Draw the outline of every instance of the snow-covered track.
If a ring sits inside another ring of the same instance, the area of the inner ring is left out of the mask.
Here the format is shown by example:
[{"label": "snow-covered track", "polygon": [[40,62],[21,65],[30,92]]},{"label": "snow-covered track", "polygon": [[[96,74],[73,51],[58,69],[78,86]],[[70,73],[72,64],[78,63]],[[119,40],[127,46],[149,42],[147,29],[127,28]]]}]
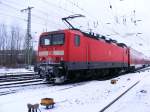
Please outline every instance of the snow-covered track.
[{"label": "snow-covered track", "polygon": [[139,69],[134,72],[143,72],[147,70],[150,70],[150,67],[146,67]]},{"label": "snow-covered track", "polygon": [[0,96],[9,94],[16,93],[16,91],[15,90],[12,90],[8,91],[0,92]]},{"label": "snow-covered track", "polygon": [[4,75],[0,75],[0,82],[6,82],[17,81],[28,80],[35,79],[39,79],[40,78],[39,75],[38,75],[35,73],[23,73],[19,74],[9,74],[5,75],[7,74]]},{"label": "snow-covered track", "polygon": [[11,72],[13,73],[10,72],[6,73],[8,72],[4,73],[0,73],[0,76],[5,76],[14,75],[18,75],[29,74],[33,74],[35,72]]},{"label": "snow-covered track", "polygon": [[20,81],[10,82],[6,82],[0,83],[0,96],[5,95],[6,95],[18,92],[20,90],[24,87],[30,87],[38,85],[47,84],[45,81],[44,83],[42,79],[35,79],[33,80]]},{"label": "snow-covered track", "polygon": [[62,91],[74,88],[80,86],[82,86],[88,83],[88,81],[84,81],[86,82],[80,82],[72,84],[66,84],[66,87],[56,90],[57,91]]},{"label": "snow-covered track", "polygon": [[40,79],[34,79],[32,80],[19,81],[11,82],[6,82],[0,83],[0,89],[8,88],[19,87],[27,86],[36,85],[45,84],[47,83],[42,81],[44,80]]},{"label": "snow-covered track", "polygon": [[130,87],[122,93],[112,101],[100,110],[99,112],[103,112],[110,107],[123,96],[134,87],[141,81],[138,81],[135,83]]}]

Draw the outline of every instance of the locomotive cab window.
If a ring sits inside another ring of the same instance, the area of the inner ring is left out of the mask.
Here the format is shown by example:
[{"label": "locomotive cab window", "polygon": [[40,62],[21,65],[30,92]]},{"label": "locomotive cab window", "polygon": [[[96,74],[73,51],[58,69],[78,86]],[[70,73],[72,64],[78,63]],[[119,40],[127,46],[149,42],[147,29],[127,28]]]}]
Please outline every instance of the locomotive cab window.
[{"label": "locomotive cab window", "polygon": [[65,38],[64,40],[64,34],[48,34],[50,35],[42,36],[40,39],[40,45],[46,45],[44,46],[51,45],[63,45],[64,43]]},{"label": "locomotive cab window", "polygon": [[79,47],[80,45],[80,36],[79,35],[75,35],[74,42],[76,47]]},{"label": "locomotive cab window", "polygon": [[44,41],[44,45],[50,45],[50,40],[49,39],[45,39]]},{"label": "locomotive cab window", "polygon": [[64,43],[64,34],[56,34],[54,35],[53,36],[52,41],[52,45],[63,45]]},{"label": "locomotive cab window", "polygon": [[40,45],[50,45],[51,43],[50,39],[46,37],[42,37],[40,40]]}]

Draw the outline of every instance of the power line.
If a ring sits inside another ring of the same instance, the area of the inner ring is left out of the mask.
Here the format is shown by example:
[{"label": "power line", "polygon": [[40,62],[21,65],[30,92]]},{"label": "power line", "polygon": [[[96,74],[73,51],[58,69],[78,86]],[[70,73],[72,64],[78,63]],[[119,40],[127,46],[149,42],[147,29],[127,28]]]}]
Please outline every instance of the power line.
[{"label": "power line", "polygon": [[[27,19],[19,17],[19,16],[12,15],[4,13],[2,13],[0,12],[1,17],[2,16],[5,16],[15,18],[25,22],[27,22]],[[34,21],[32,21],[32,23],[37,25],[44,26],[46,25],[40,22]],[[35,19],[39,19],[42,20],[44,19],[34,16]],[[52,25],[52,24],[54,25],[57,26],[53,23],[49,24],[51,23],[47,23],[50,25]],[[57,23],[57,25],[58,25],[58,24]],[[59,24],[59,26],[60,26],[60,25]],[[51,26],[51,27],[52,27],[53,26]],[[55,27],[54,26],[54,28],[55,28]]]},{"label": "power line", "polygon": [[[78,5],[77,5],[76,4],[69,0],[69,3],[72,4],[89,15],[89,17],[91,17],[91,19],[96,18],[91,14],[85,10]],[[60,7],[55,4],[55,5],[53,3],[51,3],[45,0],[41,2],[44,2],[44,3],[52,5],[53,6],[57,7],[58,8],[64,9],[66,12],[69,12],[69,13],[74,13],[69,10],[69,11],[61,7]],[[19,9],[9,4],[5,4],[8,7],[12,8],[13,9],[18,11]],[[41,20],[45,20],[46,21],[46,19],[36,15],[33,15],[36,18]],[[39,12],[45,15],[48,17],[48,14],[46,14],[46,12],[42,11]],[[102,22],[100,21],[102,25],[102,27],[104,27]],[[96,25],[94,23],[96,22],[93,22],[94,26]],[[99,20],[96,20],[99,21]],[[45,1],[45,2],[44,1]],[[53,21],[53,20],[52,20]],[[46,23],[46,22],[45,22]],[[97,22],[98,23],[98,22]],[[54,24],[54,23],[53,23]],[[57,25],[58,25],[58,24]],[[98,25],[98,24],[97,24]]]},{"label": "power line", "polygon": [[0,2],[0,4],[8,7],[17,11],[21,11],[19,9],[9,4],[2,2]]},{"label": "power line", "polygon": [[[70,13],[73,13],[73,12],[71,12],[70,10],[69,11],[64,8],[60,7],[59,6],[55,5],[53,3],[48,2],[48,1],[44,0],[45,2],[44,3],[46,2],[46,4],[51,4],[53,6],[57,7],[57,8],[60,8],[63,9],[65,11]],[[7,7],[9,7],[17,11],[19,11],[19,9],[9,4],[5,4]],[[69,3],[74,4],[76,7],[85,12],[89,15],[89,13],[85,10],[83,8],[80,8],[78,5],[75,5],[75,3],[72,2]],[[36,15],[33,15],[33,17],[37,18],[37,19],[44,20],[46,21],[46,19]],[[42,13],[47,16],[46,12],[43,11],[40,11]],[[93,17],[91,16],[91,13],[89,17],[91,17],[93,19]],[[40,24],[36,22],[37,24]],[[95,22],[92,22],[95,23]],[[95,27],[95,24],[94,24]],[[94,17],[94,18],[96,18]],[[103,24],[101,23],[101,24]],[[55,26],[57,26],[55,25]],[[43,2],[43,1],[42,1]],[[53,20],[52,20],[53,21]],[[46,23],[46,22],[45,22]],[[53,23],[54,24],[54,23]],[[56,24],[56,23],[55,23]],[[46,24],[45,24],[46,25]],[[57,24],[58,25],[58,24]],[[59,24],[60,25],[60,24]],[[102,26],[103,26],[103,25]]]},{"label": "power line", "polygon": [[[94,16],[92,16],[94,15],[90,13],[83,8],[79,6],[79,5],[74,2],[70,0],[66,0],[67,2],[76,7],[80,10],[84,12],[85,13],[87,13],[84,15],[89,15],[85,17],[89,17],[88,18],[93,20],[93,18],[97,21],[93,21],[93,25],[95,29],[96,28],[99,26],[99,22],[100,22],[102,27],[104,27],[103,23]],[[88,27],[89,27],[89,23],[88,22]],[[91,31],[91,28],[90,29]],[[88,29],[89,29],[89,28],[88,28]]]},{"label": "power line", "polygon": [[[35,17],[37,19],[43,20],[47,21],[46,18],[44,18],[38,15],[34,14],[32,14],[34,18]],[[53,20],[50,20],[51,24],[53,24],[60,26],[62,24],[57,23]],[[53,22],[52,23],[52,21],[53,21]],[[54,22],[55,22],[56,23],[54,23]]]},{"label": "power line", "polygon": [[[42,10],[44,9],[39,7],[34,10],[36,11],[37,9],[38,13],[39,13],[39,12],[45,15],[47,15],[49,13]],[[12,4],[16,6],[18,6],[18,5],[15,5],[19,3],[19,6],[22,5],[20,6],[25,6],[22,4],[20,4],[20,2],[16,2],[18,3],[14,2],[11,1]],[[60,15],[60,11],[59,10],[57,13],[58,16],[58,12],[59,12]],[[53,10],[53,13],[55,11],[56,13],[56,10]],[[19,11],[20,11],[20,9],[16,9]],[[4,1],[7,2],[9,1]],[[37,0],[37,2],[38,2],[38,1]],[[10,2],[9,3],[10,5]],[[47,5],[47,4],[46,3],[46,5]],[[52,5],[53,5],[53,4],[52,3]],[[45,10],[45,7],[44,8]],[[39,10],[39,8],[40,8],[40,9]],[[50,11],[51,11],[51,10],[50,9]],[[61,14],[62,14],[62,13],[61,12]],[[63,12],[63,14],[64,14],[64,13]]]},{"label": "power line", "polygon": [[[12,17],[23,21],[27,22],[27,19],[16,16],[12,15],[9,15],[5,13],[1,13],[0,11],[0,15],[7,16],[8,17]],[[46,25],[39,22],[35,21],[33,22],[32,20],[32,23],[42,26],[42,25]]]},{"label": "power line", "polygon": [[71,1],[72,0],[67,0],[65,1],[69,1],[67,2],[73,5],[83,11],[86,11],[78,5]]},{"label": "power line", "polygon": [[74,12],[66,9],[67,8],[64,8],[55,4],[51,2],[49,2],[46,0],[39,0],[42,2],[47,5],[50,5],[56,8],[58,8],[65,11],[66,12],[73,14],[74,14]]},{"label": "power line", "polygon": [[[21,11],[19,9],[9,4],[5,4],[6,6],[13,9],[17,11]],[[38,16],[34,14],[31,14],[36,18],[41,20],[45,20],[45,24],[47,20],[46,19],[41,17],[42,16]],[[38,9],[38,13],[39,12],[47,16],[48,16],[48,13],[46,14],[47,13]],[[52,22],[53,24],[55,23],[53,22]],[[59,25],[61,24],[56,24]],[[4,6],[4,3],[3,4]],[[52,21],[53,21],[53,20],[52,19]],[[36,23],[37,23],[37,22],[36,21]],[[38,24],[39,24],[39,23],[38,22]]]},{"label": "power line", "polygon": [[[20,6],[23,7],[25,5],[20,3],[21,2],[15,2],[11,0],[12,1],[8,0],[10,1],[5,0],[5,3],[6,2],[10,4],[11,3],[16,6]],[[3,1],[3,2],[4,2],[4,1]]]},{"label": "power line", "polygon": [[[53,14],[57,15],[58,16],[59,15],[61,18],[62,14],[66,14],[64,13],[59,12],[61,11],[54,10],[50,10],[47,12],[46,12],[41,9],[40,10],[38,6],[38,9],[36,9],[34,10],[39,12],[37,13],[40,13],[46,16],[52,15],[52,11],[53,13]],[[60,16],[60,14],[61,14],[61,15]],[[57,13],[57,14],[56,14],[56,13]]]},{"label": "power line", "polygon": [[1,15],[9,17],[13,17],[19,19],[23,21],[28,21],[24,18],[23,18],[13,15],[9,15],[5,13],[2,13],[0,12]]}]

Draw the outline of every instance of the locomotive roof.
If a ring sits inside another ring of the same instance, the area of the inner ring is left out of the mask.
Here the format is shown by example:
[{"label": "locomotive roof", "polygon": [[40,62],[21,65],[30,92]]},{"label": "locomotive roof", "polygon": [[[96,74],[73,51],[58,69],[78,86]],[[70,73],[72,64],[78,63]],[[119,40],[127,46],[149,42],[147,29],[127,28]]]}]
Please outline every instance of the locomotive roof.
[{"label": "locomotive roof", "polygon": [[72,31],[79,32],[85,36],[93,39],[99,40],[103,40],[108,43],[114,43],[119,46],[122,47],[127,47],[127,45],[123,43],[119,43],[115,40],[112,39],[100,34],[96,34],[92,32],[86,33],[88,32],[84,32],[79,29],[62,29],[64,30],[60,30],[48,32],[44,32],[40,35],[42,36],[43,35],[53,34],[58,33],[64,33],[64,31]]}]

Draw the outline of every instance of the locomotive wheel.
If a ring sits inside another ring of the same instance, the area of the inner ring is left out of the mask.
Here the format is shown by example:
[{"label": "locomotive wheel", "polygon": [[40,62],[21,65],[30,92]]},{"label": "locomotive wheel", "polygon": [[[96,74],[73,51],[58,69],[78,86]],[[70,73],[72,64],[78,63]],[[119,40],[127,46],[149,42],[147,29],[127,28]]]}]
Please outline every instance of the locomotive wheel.
[{"label": "locomotive wheel", "polygon": [[108,69],[103,69],[102,72],[101,77],[105,77],[110,75],[110,70]]},{"label": "locomotive wheel", "polygon": [[67,82],[74,82],[82,80],[84,75],[83,72],[84,71],[69,71],[67,77]]},{"label": "locomotive wheel", "polygon": [[93,80],[98,78],[98,75],[96,70],[89,70],[88,72],[87,70],[86,77],[88,79],[93,79]]},{"label": "locomotive wheel", "polygon": [[61,77],[56,77],[54,81],[55,84],[61,84],[65,82],[66,81],[66,77],[64,76],[59,76]]}]

